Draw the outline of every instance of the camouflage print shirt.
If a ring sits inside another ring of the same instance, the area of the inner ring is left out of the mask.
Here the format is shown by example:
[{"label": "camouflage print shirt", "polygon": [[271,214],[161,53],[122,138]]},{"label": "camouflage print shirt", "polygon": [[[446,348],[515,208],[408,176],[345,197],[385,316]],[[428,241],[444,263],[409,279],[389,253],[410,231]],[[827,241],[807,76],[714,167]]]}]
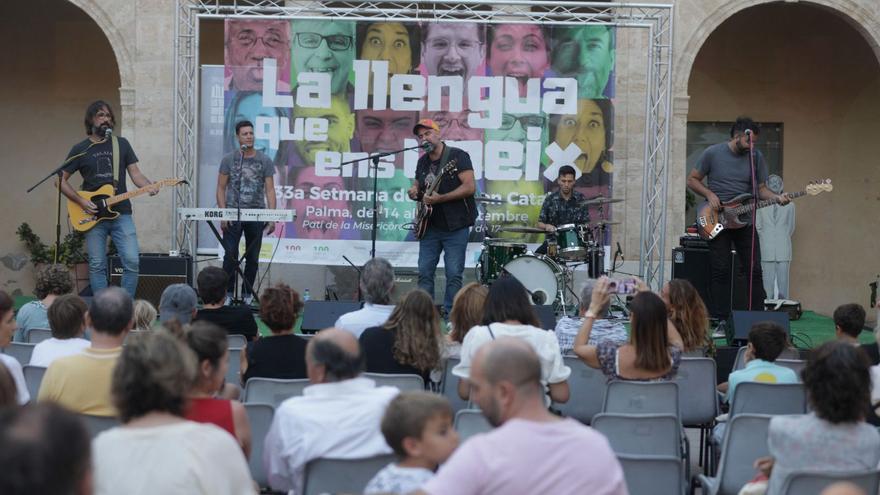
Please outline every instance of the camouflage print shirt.
[{"label": "camouflage print shirt", "polygon": [[547,194],[544,200],[539,216],[539,221],[545,224],[557,226],[568,224],[583,224],[589,222],[589,218],[588,207],[584,205],[578,205],[586,200],[585,196],[580,192],[573,190],[571,196],[567,201],[562,198],[561,194],[557,191]]}]

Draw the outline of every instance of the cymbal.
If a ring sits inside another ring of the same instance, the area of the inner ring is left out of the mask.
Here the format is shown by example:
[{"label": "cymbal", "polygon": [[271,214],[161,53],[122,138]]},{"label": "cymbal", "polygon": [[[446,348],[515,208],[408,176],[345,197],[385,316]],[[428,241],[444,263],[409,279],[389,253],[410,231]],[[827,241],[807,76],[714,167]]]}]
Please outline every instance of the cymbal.
[{"label": "cymbal", "polygon": [[506,227],[501,227],[497,230],[504,232],[510,232],[528,234],[545,234],[548,233],[544,230],[539,228],[531,227],[523,226],[525,227],[509,226],[504,226]]},{"label": "cymbal", "polygon": [[490,204],[501,204],[505,201],[499,198],[494,198],[487,196],[474,196],[475,201]]},{"label": "cymbal", "polygon": [[586,200],[580,203],[583,205],[599,205],[616,203],[625,201],[621,198],[606,198],[599,196],[594,198]]}]

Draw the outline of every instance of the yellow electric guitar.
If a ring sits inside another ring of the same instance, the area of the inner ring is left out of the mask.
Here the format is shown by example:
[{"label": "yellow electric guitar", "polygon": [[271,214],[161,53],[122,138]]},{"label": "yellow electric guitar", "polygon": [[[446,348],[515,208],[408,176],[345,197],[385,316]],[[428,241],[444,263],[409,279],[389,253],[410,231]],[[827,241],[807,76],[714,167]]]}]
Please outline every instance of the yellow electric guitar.
[{"label": "yellow electric guitar", "polygon": [[187,182],[186,180],[177,178],[170,178],[155,182],[153,184],[120,194],[114,195],[114,189],[112,184],[106,184],[94,191],[78,191],[77,194],[95,204],[97,208],[97,213],[91,214],[87,212],[77,203],[69,199],[67,203],[68,213],[72,227],[77,231],[86,232],[103,220],[111,220],[116,218],[120,215],[110,207],[115,204],[146,193],[155,188],[174,186]]}]

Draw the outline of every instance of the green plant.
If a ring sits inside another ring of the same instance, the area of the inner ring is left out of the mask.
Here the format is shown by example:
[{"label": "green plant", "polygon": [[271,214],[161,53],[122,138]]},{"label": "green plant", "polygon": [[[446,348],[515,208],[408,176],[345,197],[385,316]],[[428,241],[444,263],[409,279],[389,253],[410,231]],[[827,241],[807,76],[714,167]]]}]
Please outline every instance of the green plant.
[{"label": "green plant", "polygon": [[[30,255],[31,263],[38,264],[55,263],[55,245],[46,245],[25,221],[18,228],[16,232],[21,242],[23,242]],[[59,263],[70,266],[87,261],[87,255],[84,246],[84,234],[77,231],[71,231],[61,240],[58,259]]]}]

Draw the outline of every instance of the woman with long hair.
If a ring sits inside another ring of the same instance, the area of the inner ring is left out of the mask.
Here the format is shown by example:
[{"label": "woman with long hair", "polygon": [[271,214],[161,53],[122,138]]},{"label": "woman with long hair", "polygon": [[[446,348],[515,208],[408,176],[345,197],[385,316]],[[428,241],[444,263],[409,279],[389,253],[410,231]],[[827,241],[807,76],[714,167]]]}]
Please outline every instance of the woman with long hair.
[{"label": "woman with long hair", "polygon": [[629,342],[622,344],[612,341],[604,341],[594,345],[588,344],[593,323],[597,317],[599,311],[610,297],[610,290],[613,282],[605,276],[597,281],[582,327],[575,340],[574,353],[589,366],[599,369],[611,380],[656,381],[672,379],[677,372],[681,356],[682,340],[674,325],[668,320],[666,306],[661,298],[648,290],[643,283],[638,284],[640,289],[630,303],[630,322],[631,328]]},{"label": "woman with long hair", "polygon": [[380,373],[417,374],[423,377],[427,386],[431,370],[439,368],[441,344],[439,315],[430,295],[422,289],[415,289],[404,296],[383,325],[365,329],[359,338],[366,365],[366,371]]},{"label": "woman with long hair", "polygon": [[699,294],[692,284],[688,281],[683,279],[672,279],[663,286],[660,295],[667,307],[669,320],[674,324],[682,339],[683,345],[683,352],[701,355],[714,354],[714,346],[709,334],[709,317],[707,308]]},{"label": "woman with long hair", "polygon": [[[14,300],[4,291],[0,290],[0,351],[10,345],[17,326],[14,307]],[[5,365],[14,380],[17,390],[17,399],[19,404],[26,404],[31,398],[24,378],[22,366],[17,359],[7,354],[0,352],[0,364]]]},{"label": "woman with long hair", "polygon": [[542,329],[525,287],[513,276],[504,276],[495,281],[490,288],[485,303],[482,324],[471,328],[464,337],[461,350],[460,362],[451,372],[460,378],[458,390],[460,397],[465,400],[469,398],[470,386],[468,382],[473,357],[481,346],[501,336],[508,336],[523,339],[531,345],[540,359],[542,371],[541,382],[552,401],[562,403],[568,401],[570,393],[567,380],[572,371],[565,364],[554,332]]},{"label": "woman with long hair", "polygon": [[306,378],[305,354],[307,341],[294,334],[294,327],[298,317],[305,305],[297,292],[285,284],[279,284],[264,290],[260,298],[260,316],[273,335],[248,342],[245,352],[241,353],[242,386],[250,377],[258,377],[287,379]]},{"label": "woman with long hair", "polygon": [[455,295],[449,316],[450,330],[445,348],[447,357],[456,357],[460,356],[461,345],[468,331],[482,322],[485,303],[489,290],[484,286],[475,282],[471,282],[460,289]]}]

